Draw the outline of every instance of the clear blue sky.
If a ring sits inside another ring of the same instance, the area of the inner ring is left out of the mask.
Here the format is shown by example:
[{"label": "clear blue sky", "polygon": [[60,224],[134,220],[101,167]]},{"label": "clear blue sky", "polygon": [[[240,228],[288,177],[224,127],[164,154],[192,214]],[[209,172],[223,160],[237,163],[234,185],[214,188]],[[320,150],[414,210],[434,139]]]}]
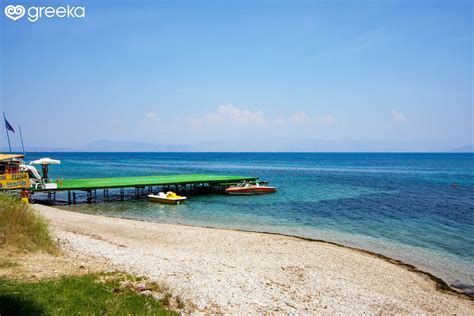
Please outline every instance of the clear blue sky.
[{"label": "clear blue sky", "polygon": [[[359,142],[369,151],[373,142],[395,143],[400,150],[442,150],[473,143],[473,116],[472,1],[139,1],[35,1],[34,5],[81,5],[86,7],[86,17],[82,19],[40,19],[36,24],[23,19],[16,21],[8,20],[2,12],[7,4],[31,6],[33,2],[1,0],[1,23],[1,107],[14,127],[21,123],[26,144],[30,146],[79,147],[96,140],[188,144],[197,146],[201,143],[243,139],[259,141],[269,138],[314,139],[341,144]],[[2,145],[6,145],[5,132],[1,130]],[[236,140],[235,150],[244,145]],[[13,142],[19,143],[15,133]]]}]

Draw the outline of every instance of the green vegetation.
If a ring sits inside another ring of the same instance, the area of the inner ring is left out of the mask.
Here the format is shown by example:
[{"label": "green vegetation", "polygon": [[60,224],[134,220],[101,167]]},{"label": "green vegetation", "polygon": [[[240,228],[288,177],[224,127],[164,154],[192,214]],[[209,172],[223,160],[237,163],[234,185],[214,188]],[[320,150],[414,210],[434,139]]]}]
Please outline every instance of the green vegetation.
[{"label": "green vegetation", "polygon": [[[118,273],[102,273],[77,276],[64,276],[60,278],[40,280],[34,282],[22,281],[4,277],[0,277],[0,315],[149,315],[175,315],[176,313],[166,309],[172,305],[178,308],[184,308],[184,304],[179,297],[174,300],[167,285],[149,282],[144,279]],[[49,231],[47,221],[35,212],[30,206],[21,204],[19,199],[7,194],[0,193],[0,249],[5,250],[0,256],[0,269],[6,269],[21,266],[21,262],[16,263],[16,253],[44,251],[54,255],[59,254],[59,249],[55,244]],[[145,294],[153,294],[156,298]]]},{"label": "green vegetation", "polygon": [[34,212],[30,206],[20,203],[19,199],[8,194],[0,193],[0,247],[10,249],[24,251],[33,251],[42,250],[50,253],[54,253],[58,251],[53,239],[48,229],[48,223],[44,218]]},{"label": "green vegetation", "polygon": [[[116,273],[103,273],[101,274],[91,274],[80,276],[68,276],[57,279],[44,280],[37,282],[20,282],[0,278],[0,315],[177,315],[177,313],[168,310],[163,306],[164,300],[159,301],[150,296],[140,294],[139,286],[135,285],[138,279],[125,275]],[[146,284],[146,290],[154,290],[154,283]],[[163,293],[165,300],[169,300],[170,293]]]}]

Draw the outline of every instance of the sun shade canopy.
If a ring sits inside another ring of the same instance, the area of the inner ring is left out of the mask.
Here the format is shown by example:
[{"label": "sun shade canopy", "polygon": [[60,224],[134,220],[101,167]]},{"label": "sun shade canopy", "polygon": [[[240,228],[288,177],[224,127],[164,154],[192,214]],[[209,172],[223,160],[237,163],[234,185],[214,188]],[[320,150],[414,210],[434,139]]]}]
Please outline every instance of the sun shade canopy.
[{"label": "sun shade canopy", "polygon": [[0,161],[2,161],[18,158],[22,158],[25,156],[21,154],[0,154]]},{"label": "sun shade canopy", "polygon": [[35,160],[30,162],[30,165],[35,165],[48,164],[61,164],[61,162],[60,160],[56,160],[49,158],[41,158],[37,160]]}]

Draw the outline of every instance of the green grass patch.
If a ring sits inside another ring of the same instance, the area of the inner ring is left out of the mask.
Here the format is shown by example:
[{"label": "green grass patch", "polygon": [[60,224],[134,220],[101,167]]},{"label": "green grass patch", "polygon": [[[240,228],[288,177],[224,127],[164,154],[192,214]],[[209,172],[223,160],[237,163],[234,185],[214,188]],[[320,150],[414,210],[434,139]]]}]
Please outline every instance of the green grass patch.
[{"label": "green grass patch", "polygon": [[0,315],[121,315],[177,315],[177,313],[166,309],[160,302],[149,296],[140,294],[128,287],[122,285],[130,278],[119,274],[103,273],[101,274],[91,274],[80,276],[67,276],[56,279],[50,279],[37,282],[24,282],[0,278]]},{"label": "green grass patch", "polygon": [[6,248],[10,248],[22,251],[32,251],[43,250],[54,254],[58,249],[49,231],[47,222],[44,218],[33,211],[29,205],[21,204],[19,198],[4,193],[0,193],[0,247]]}]

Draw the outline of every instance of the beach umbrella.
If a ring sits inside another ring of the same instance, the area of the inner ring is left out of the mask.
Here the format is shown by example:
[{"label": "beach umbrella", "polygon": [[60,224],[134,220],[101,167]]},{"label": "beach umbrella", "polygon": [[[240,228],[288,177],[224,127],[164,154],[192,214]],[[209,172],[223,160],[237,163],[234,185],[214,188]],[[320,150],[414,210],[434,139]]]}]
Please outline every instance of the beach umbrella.
[{"label": "beach umbrella", "polygon": [[30,165],[42,165],[43,178],[46,180],[48,179],[48,173],[49,165],[52,164],[60,164],[61,162],[62,161],[52,159],[50,158],[40,158],[42,159],[35,160],[30,162]]},{"label": "beach umbrella", "polygon": [[57,164],[61,164],[61,162],[60,160],[56,160],[49,158],[40,158],[42,159],[35,160],[30,162],[30,165],[42,165]]}]

